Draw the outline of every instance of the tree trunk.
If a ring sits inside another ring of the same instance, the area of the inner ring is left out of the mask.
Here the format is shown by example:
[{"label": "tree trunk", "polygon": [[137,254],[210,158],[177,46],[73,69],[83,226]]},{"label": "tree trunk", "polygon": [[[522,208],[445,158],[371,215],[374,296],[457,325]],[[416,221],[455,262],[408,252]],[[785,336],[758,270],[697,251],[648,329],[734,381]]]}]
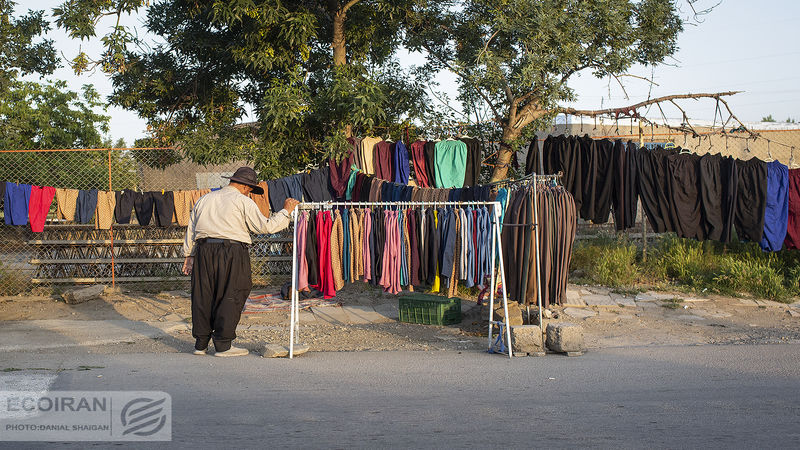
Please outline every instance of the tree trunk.
[{"label": "tree trunk", "polygon": [[337,11],[334,16],[333,25],[333,36],[332,40],[333,54],[333,62],[334,66],[342,66],[346,64],[346,46],[344,26],[346,14],[345,12]]},{"label": "tree trunk", "polygon": [[508,170],[511,163],[514,152],[513,143],[521,136],[521,128],[516,128],[511,125],[504,125],[500,147],[498,150],[496,163],[490,181],[493,182],[505,179],[507,176]]}]

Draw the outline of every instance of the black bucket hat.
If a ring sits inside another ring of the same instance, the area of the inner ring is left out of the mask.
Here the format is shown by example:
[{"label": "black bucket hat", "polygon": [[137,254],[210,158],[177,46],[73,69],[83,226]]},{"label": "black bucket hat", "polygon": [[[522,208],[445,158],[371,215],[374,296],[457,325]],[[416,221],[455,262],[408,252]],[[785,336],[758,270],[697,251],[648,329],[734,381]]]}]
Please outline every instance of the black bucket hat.
[{"label": "black bucket hat", "polygon": [[224,178],[228,178],[232,181],[243,184],[247,185],[253,188],[253,193],[258,195],[264,193],[263,187],[259,187],[256,172],[251,168],[246,166],[238,168],[233,175],[229,177],[223,176]]}]

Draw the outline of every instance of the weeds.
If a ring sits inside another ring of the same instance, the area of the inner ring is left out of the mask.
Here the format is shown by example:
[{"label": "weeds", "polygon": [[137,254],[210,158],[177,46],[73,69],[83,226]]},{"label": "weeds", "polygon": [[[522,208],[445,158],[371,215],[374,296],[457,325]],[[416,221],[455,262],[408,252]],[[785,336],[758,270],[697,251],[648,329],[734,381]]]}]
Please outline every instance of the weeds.
[{"label": "weeds", "polygon": [[576,244],[570,269],[577,271],[587,281],[609,286],[620,292],[641,290],[645,287],[660,287],[667,284],[680,288],[706,293],[716,293],[733,296],[745,294],[784,302],[800,293],[800,252],[786,251],[775,253],[762,252],[755,243],[736,243],[728,245],[712,241],[699,242],[667,234],[657,240],[648,253],[646,263],[642,258],[641,250],[627,238],[603,236]]},{"label": "weeds", "polygon": [[663,300],[661,306],[668,309],[679,309],[684,300],[680,298],[671,298],[673,299],[669,299]]}]

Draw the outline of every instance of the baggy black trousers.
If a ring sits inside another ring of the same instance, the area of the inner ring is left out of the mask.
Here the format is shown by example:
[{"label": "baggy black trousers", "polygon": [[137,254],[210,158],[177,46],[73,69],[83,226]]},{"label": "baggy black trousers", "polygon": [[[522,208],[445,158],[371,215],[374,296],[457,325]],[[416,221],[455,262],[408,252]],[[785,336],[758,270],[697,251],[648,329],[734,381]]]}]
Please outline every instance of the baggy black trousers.
[{"label": "baggy black trousers", "polygon": [[233,241],[210,243],[198,239],[191,280],[192,287],[191,298],[192,322],[192,333],[196,340],[195,348],[201,350],[207,347],[209,340],[213,338],[216,351],[227,351],[231,346],[231,342],[236,336],[235,331],[240,319],[245,302],[252,288],[251,267],[249,255],[246,244]]}]

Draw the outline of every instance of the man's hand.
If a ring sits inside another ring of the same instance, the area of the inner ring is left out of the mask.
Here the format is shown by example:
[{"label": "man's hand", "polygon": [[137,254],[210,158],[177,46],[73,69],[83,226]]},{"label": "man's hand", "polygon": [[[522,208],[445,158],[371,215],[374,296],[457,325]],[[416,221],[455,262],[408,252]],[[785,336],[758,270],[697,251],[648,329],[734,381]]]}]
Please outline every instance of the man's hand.
[{"label": "man's hand", "polygon": [[193,263],[194,257],[192,256],[187,256],[184,261],[182,272],[186,275],[191,275],[193,267]]},{"label": "man's hand", "polygon": [[287,210],[287,212],[291,213],[300,202],[298,200],[291,198],[287,198],[284,203],[283,209]]}]

